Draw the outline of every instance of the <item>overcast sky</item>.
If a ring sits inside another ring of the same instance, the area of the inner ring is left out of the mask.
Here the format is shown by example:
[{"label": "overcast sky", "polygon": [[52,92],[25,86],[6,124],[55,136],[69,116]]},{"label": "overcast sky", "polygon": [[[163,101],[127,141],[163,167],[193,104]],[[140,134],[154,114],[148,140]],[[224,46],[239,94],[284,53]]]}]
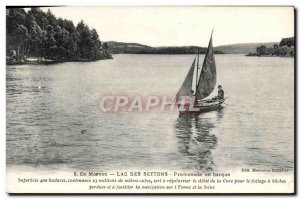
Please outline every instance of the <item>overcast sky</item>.
[{"label": "overcast sky", "polygon": [[[177,46],[190,45],[207,46],[211,30],[214,28],[213,42],[215,46],[227,44],[257,42],[279,42],[281,38],[294,36],[294,11],[292,7],[52,7],[50,9],[56,16],[73,20],[75,25],[82,19],[91,28],[95,28],[99,35],[101,41],[135,42],[152,46]],[[46,12],[49,8],[43,8]]]}]

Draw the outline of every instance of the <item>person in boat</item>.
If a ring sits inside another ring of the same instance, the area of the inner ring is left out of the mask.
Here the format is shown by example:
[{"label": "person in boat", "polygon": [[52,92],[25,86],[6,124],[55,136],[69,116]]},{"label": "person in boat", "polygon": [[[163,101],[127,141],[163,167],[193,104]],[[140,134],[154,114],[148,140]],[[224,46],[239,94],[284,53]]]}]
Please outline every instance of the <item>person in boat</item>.
[{"label": "person in boat", "polygon": [[220,100],[224,99],[224,90],[223,90],[221,85],[218,85],[218,95],[212,99],[215,100]]}]

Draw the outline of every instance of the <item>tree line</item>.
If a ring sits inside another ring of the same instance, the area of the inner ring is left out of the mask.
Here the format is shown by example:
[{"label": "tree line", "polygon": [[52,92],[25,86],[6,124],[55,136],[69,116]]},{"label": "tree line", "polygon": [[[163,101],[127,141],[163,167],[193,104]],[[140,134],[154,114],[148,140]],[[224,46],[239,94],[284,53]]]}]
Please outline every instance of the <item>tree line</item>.
[{"label": "tree line", "polygon": [[22,8],[7,8],[6,13],[6,32],[7,40],[6,45],[8,53],[15,52],[15,56],[20,57],[26,57],[30,56],[37,57],[41,57],[58,61],[88,61],[111,58],[107,48],[108,48],[107,44],[101,42],[98,34],[95,29],[91,29],[82,20],[75,26],[71,20],[58,18],[49,10],[45,12],[38,8],[34,7],[27,12]]},{"label": "tree line", "polygon": [[294,55],[294,48],[295,44],[294,37],[290,37],[288,38],[283,38],[280,42],[278,46],[278,44],[274,44],[271,48],[270,46],[269,48],[264,45],[257,47],[256,52],[257,53],[250,53],[246,56],[288,56],[293,57]]},{"label": "tree line", "polygon": [[[207,48],[200,47],[196,46],[182,46],[178,47],[174,46],[158,47],[153,47],[139,44],[135,43],[130,43],[116,42],[111,41],[107,42],[109,49],[109,51],[113,54],[197,54],[199,49],[199,54],[205,54],[207,49]],[[214,50],[215,54],[223,54],[223,52]]]}]

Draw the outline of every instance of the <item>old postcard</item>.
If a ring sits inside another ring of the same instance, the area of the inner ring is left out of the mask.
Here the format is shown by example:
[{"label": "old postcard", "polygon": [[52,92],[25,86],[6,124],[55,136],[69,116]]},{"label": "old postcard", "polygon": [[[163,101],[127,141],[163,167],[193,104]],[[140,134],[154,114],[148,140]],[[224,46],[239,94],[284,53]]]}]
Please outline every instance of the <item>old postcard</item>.
[{"label": "old postcard", "polygon": [[130,7],[76,7],[72,6],[52,7],[6,7],[6,193],[142,193],[215,194],[226,193],[293,194],[295,190],[295,69],[294,6],[273,7],[202,7],[198,6],[182,7],[178,6]]}]

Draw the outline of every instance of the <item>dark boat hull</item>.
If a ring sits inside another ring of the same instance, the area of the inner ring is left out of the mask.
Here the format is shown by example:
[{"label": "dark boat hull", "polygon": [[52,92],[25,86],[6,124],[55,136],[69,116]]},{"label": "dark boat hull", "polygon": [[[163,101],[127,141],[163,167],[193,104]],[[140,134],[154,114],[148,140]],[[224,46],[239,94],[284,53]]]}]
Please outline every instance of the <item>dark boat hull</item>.
[{"label": "dark boat hull", "polygon": [[196,114],[208,112],[222,109],[223,108],[222,104],[225,102],[226,98],[223,99],[218,101],[219,102],[211,103],[207,103],[204,105],[194,105],[194,108],[199,108],[199,110],[197,111],[193,111],[189,110],[189,105],[184,105],[184,110],[180,110],[180,105],[178,105],[180,115],[185,114]]}]

